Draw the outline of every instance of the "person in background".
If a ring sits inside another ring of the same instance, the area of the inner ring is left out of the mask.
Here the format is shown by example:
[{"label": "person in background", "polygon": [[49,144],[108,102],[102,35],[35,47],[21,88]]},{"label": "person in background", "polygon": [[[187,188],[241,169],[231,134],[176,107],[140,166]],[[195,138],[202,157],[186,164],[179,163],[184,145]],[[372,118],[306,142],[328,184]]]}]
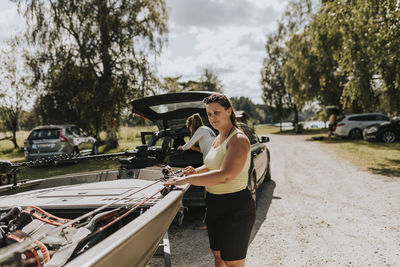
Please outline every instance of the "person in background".
[{"label": "person in background", "polygon": [[331,137],[336,128],[337,122],[337,116],[336,112],[332,112],[332,114],[330,116],[329,121],[328,136],[328,140],[331,140]]},{"label": "person in background", "polygon": [[208,127],[204,125],[200,115],[196,113],[186,119],[186,126],[190,132],[190,139],[187,143],[182,146],[178,146],[178,150],[189,150],[189,149],[197,151],[203,154],[203,160],[204,160],[210,148],[216,137],[215,133]]},{"label": "person in background", "polygon": [[213,94],[203,100],[206,105],[207,114],[210,124],[219,132],[204,161],[204,165],[195,169],[190,166],[184,168],[184,177],[172,177],[163,185],[180,185],[189,184],[199,186],[206,186],[207,193],[206,200],[207,210],[206,221],[210,245],[214,258],[214,265],[220,267],[244,267],[251,232],[255,219],[256,212],[255,205],[247,185],[251,158],[250,143],[247,137],[238,127],[232,105],[228,98],[222,94]]},{"label": "person in background", "polygon": [[[202,153],[203,157],[203,162],[216,137],[215,133],[208,127],[204,125],[200,115],[196,113],[186,119],[186,126],[190,132],[190,140],[184,145],[178,147],[178,150],[186,150],[190,149]],[[200,226],[196,227],[196,229],[204,230],[208,229],[205,223],[205,215]]]}]

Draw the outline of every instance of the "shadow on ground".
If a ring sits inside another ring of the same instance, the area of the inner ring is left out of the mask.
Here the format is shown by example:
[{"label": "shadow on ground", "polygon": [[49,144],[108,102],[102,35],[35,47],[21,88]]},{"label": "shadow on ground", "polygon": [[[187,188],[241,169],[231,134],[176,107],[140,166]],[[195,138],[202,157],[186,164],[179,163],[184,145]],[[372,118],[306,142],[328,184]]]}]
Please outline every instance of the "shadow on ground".
[{"label": "shadow on ground", "polygon": [[270,181],[265,182],[258,188],[257,193],[257,201],[256,218],[255,223],[253,227],[252,232],[249,243],[251,243],[257,234],[261,226],[266,219],[267,218],[267,214],[273,198],[273,193],[276,186],[276,183],[272,180],[268,180]]},{"label": "shadow on ground", "polygon": [[[390,177],[395,177],[400,178],[400,160],[387,159],[387,161],[392,163],[391,165],[387,164],[379,164],[379,168],[369,168],[367,169],[373,173],[382,175]],[[393,164],[397,165],[397,167],[393,167]]]}]

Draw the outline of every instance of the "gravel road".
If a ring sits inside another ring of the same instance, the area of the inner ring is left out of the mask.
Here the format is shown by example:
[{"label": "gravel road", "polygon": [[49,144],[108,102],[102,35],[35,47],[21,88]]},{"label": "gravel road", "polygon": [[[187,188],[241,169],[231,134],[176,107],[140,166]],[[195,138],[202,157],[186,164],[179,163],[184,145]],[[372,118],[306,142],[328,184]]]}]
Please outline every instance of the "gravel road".
[{"label": "gravel road", "polygon": [[[306,141],[304,136],[270,135],[269,148],[271,152],[272,180],[261,187],[258,193],[257,219],[254,225],[245,266],[400,266],[400,178],[390,178],[369,173],[340,158],[327,147],[312,141]],[[194,210],[188,213],[181,227],[171,226],[169,233],[173,266],[213,266],[213,259],[209,250],[206,231],[193,229],[201,218],[202,212]],[[162,262],[153,259],[148,266],[163,266]]]}]

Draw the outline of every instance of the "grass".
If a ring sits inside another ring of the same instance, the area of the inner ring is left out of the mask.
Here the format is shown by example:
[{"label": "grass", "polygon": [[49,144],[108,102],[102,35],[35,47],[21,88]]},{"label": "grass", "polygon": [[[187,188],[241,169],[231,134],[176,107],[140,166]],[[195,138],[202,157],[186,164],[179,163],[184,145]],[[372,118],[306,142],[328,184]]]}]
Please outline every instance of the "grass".
[{"label": "grass", "polygon": [[363,140],[356,140],[344,139],[339,137],[335,137],[330,140],[321,140],[320,142],[336,151],[338,155],[350,161],[354,164],[363,168],[364,168],[373,173],[384,175],[384,176],[400,178],[400,143],[387,144],[380,142],[370,142]]},{"label": "grass", "polygon": [[[82,161],[77,164],[71,163],[60,164],[56,167],[52,166],[43,166],[26,168],[21,168],[17,179],[34,179],[43,178],[73,173],[93,171],[111,169],[115,169],[119,167],[118,161],[86,160],[88,161]],[[141,140],[140,131],[155,131],[157,127],[153,126],[148,127],[121,127],[118,133],[119,145],[117,148],[111,149],[107,149],[105,145],[101,145],[99,148],[99,153],[112,153],[135,149],[139,145],[141,144]],[[23,162],[25,158],[23,149],[14,149],[12,141],[4,140],[0,142],[0,160],[8,160],[14,162]],[[23,142],[30,132],[21,131],[17,133],[17,142],[19,146],[23,148]],[[103,132],[99,135],[101,140],[105,140],[107,134]],[[0,138],[12,135],[8,133],[0,133]]]}]

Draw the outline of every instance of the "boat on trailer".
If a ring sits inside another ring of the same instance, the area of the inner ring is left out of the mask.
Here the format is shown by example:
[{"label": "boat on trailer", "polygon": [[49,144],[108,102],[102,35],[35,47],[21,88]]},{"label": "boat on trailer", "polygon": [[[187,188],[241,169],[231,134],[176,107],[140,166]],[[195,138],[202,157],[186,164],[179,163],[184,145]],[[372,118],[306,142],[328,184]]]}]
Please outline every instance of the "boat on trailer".
[{"label": "boat on trailer", "polygon": [[181,186],[173,188],[164,186],[161,178],[154,181],[154,175],[149,179],[116,179],[116,172],[105,173],[76,175],[33,181],[0,187],[0,258],[0,266],[145,266],[154,254],[173,220],[182,207],[182,196],[189,186]]}]

